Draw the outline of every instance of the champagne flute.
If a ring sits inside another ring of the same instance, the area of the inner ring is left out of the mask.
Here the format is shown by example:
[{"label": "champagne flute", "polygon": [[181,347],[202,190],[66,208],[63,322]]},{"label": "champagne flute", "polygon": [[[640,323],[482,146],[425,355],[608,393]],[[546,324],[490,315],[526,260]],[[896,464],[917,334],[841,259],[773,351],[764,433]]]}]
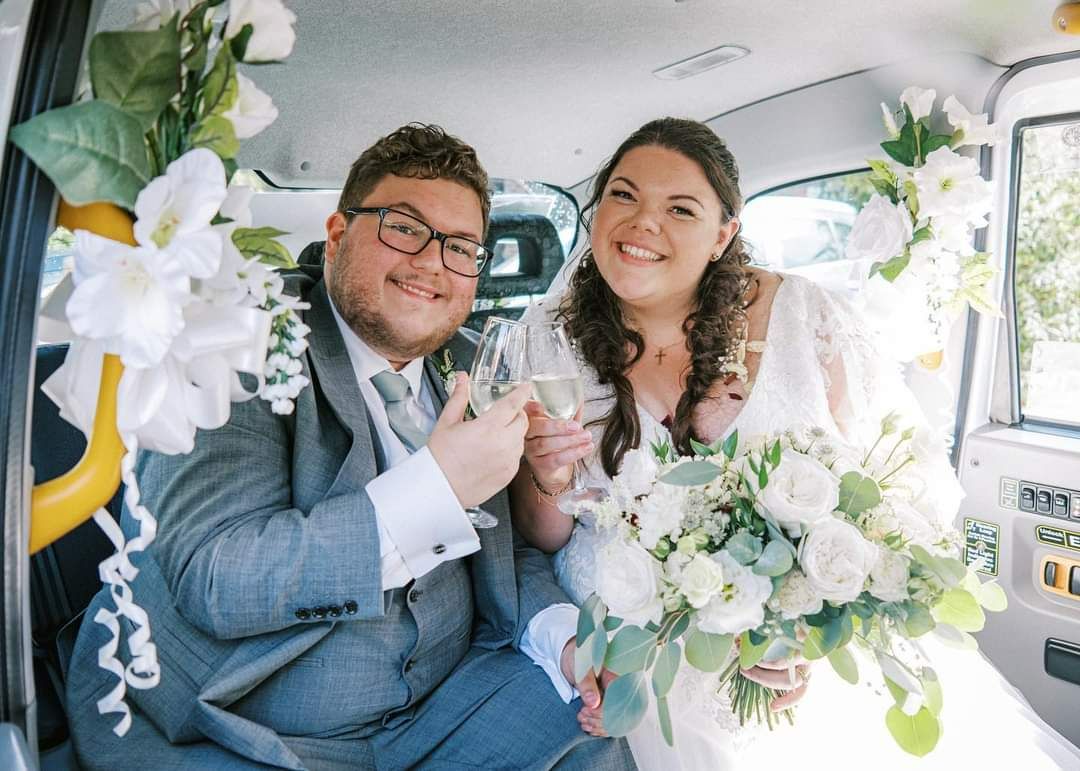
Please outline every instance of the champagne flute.
[{"label": "champagne flute", "polygon": [[[498,399],[507,395],[523,382],[525,377],[525,352],[526,326],[520,322],[498,317],[488,317],[471,368],[469,401],[474,413],[479,416],[489,410]],[[465,510],[473,526],[479,529],[495,527],[498,523],[497,517],[482,508],[470,507]]]},{"label": "champagne flute", "polygon": [[[563,324],[556,322],[549,322],[532,325],[528,329],[527,348],[534,399],[540,403],[548,417],[559,420],[572,420],[584,404],[583,381],[574,351],[568,340]],[[565,514],[574,515],[581,503],[602,501],[606,494],[605,489],[584,485],[582,467],[579,460],[575,468],[572,489],[558,497],[556,501],[558,508]]]}]

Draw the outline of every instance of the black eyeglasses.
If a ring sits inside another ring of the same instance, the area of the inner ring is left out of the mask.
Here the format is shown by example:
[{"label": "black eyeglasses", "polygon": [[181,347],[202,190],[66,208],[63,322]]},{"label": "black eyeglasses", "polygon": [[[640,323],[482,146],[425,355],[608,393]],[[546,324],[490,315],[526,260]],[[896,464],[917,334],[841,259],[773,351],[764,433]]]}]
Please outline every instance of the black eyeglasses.
[{"label": "black eyeglasses", "polygon": [[378,214],[380,221],[378,236],[380,242],[393,249],[406,254],[419,254],[433,239],[440,242],[442,263],[448,270],[466,277],[476,277],[481,274],[491,255],[490,251],[481,244],[466,238],[444,234],[413,216],[397,210],[385,207],[345,208],[345,215]]}]

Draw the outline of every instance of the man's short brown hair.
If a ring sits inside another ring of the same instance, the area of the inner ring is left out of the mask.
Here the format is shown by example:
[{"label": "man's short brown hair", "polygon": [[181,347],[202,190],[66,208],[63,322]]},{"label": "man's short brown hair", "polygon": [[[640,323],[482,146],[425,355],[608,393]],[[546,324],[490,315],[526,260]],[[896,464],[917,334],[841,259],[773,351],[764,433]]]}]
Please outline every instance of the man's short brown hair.
[{"label": "man's short brown hair", "polygon": [[484,233],[487,229],[490,210],[487,175],[478,160],[474,149],[456,137],[449,135],[439,126],[416,123],[410,123],[381,138],[369,148],[353,163],[338,203],[339,211],[362,206],[364,199],[386,175],[392,175],[425,179],[447,179],[458,183],[476,192],[481,202]]}]

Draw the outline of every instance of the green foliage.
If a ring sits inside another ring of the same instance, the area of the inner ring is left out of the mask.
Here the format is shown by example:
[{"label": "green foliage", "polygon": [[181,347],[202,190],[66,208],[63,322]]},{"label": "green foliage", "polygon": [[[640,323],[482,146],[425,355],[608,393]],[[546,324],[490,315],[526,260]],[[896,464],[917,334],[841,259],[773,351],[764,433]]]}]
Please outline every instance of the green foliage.
[{"label": "green foliage", "polygon": [[696,455],[703,457],[709,457],[715,454],[713,448],[708,445],[703,444],[692,438],[690,440],[691,448]]},{"label": "green foliage", "polygon": [[985,626],[985,614],[975,598],[971,593],[961,588],[954,588],[945,592],[933,606],[931,612],[937,621],[950,625],[964,632],[978,632]]},{"label": "green foliage", "polygon": [[721,448],[723,453],[729,460],[733,459],[738,445],[738,431],[734,430],[724,441]]},{"label": "green foliage", "polygon": [[686,638],[686,659],[695,668],[704,672],[716,672],[724,665],[730,653],[734,640],[731,634],[712,634],[696,629]]},{"label": "green foliage", "polygon": [[660,724],[662,735],[669,747],[674,745],[672,723],[667,698],[661,698],[657,700],[658,719]]},{"label": "green foliage", "polygon": [[679,643],[673,641],[663,646],[658,655],[652,673],[652,684],[653,692],[658,699],[666,697],[674,683],[682,657]]},{"label": "green foliage", "polygon": [[658,481],[677,486],[695,486],[708,484],[721,474],[721,469],[716,465],[708,461],[691,461],[680,465],[660,476]]},{"label": "green foliage", "polygon": [[885,262],[875,262],[871,267],[869,273],[869,278],[880,273],[884,279],[891,283],[896,280],[910,262],[910,252],[906,247],[903,253],[892,258]]},{"label": "green foliage", "polygon": [[827,655],[828,661],[836,673],[844,680],[853,685],[857,684],[859,680],[858,667],[856,662],[849,650],[845,647],[840,647],[830,651]]},{"label": "green foliage", "polygon": [[604,662],[604,666],[615,674],[621,675],[642,670],[646,667],[646,662],[651,652],[656,649],[657,641],[657,633],[634,626],[626,626],[619,630],[608,646]]},{"label": "green foliage", "polygon": [[226,46],[221,46],[218,51],[213,66],[207,75],[204,83],[202,97],[204,111],[206,115],[218,115],[225,112],[234,106],[238,95],[238,83],[236,75],[236,60],[232,57],[230,48]]},{"label": "green foliage", "polygon": [[261,227],[259,228],[237,228],[233,231],[232,238],[234,244],[243,255],[250,259],[257,259],[261,262],[272,267],[288,269],[295,268],[297,264],[285,246],[275,239],[287,233],[272,227]]},{"label": "green foliage", "polygon": [[204,147],[213,151],[223,158],[234,158],[239,150],[239,142],[235,134],[235,130],[231,121],[219,115],[208,115],[201,120],[193,127],[189,140],[192,148]]},{"label": "green foliage", "polygon": [[131,31],[99,32],[91,42],[89,56],[90,77],[94,94],[97,98],[122,110],[139,122],[143,133],[151,128],[164,108],[180,88],[180,38],[175,17],[163,27],[154,31]]},{"label": "green foliage", "polygon": [[886,715],[886,724],[889,731],[903,750],[917,757],[923,757],[934,749],[941,735],[941,726],[937,717],[926,707],[921,708],[914,716],[907,715],[895,705],[889,709]]},{"label": "green foliage", "polygon": [[754,564],[752,570],[755,574],[773,577],[785,575],[791,568],[793,564],[793,556],[789,547],[784,542],[771,540],[765,547],[761,555]]},{"label": "green foliage", "polygon": [[648,694],[645,674],[639,670],[617,677],[607,688],[604,698],[603,723],[606,731],[610,736],[624,736],[639,725],[645,714],[648,704]]},{"label": "green foliage", "polygon": [[804,642],[803,649],[803,654],[806,659],[811,661],[823,658],[835,649],[841,641],[844,633],[843,624],[840,619],[833,619],[822,626],[811,627]]},{"label": "green foliage", "polygon": [[766,638],[761,641],[756,643],[752,641],[752,632],[747,632],[741,637],[739,653],[739,666],[743,669],[747,669],[751,668],[761,661],[769,647],[770,641]]},{"label": "green foliage", "polygon": [[940,716],[943,705],[943,693],[942,688],[935,671],[929,667],[923,667],[921,671],[921,678],[923,685],[924,704],[926,708],[935,715]]},{"label": "green foliage", "polygon": [[755,562],[763,552],[763,544],[761,539],[744,530],[740,530],[730,537],[725,546],[730,556],[742,565],[749,565]]},{"label": "green foliage", "polygon": [[853,470],[844,474],[841,478],[838,509],[851,516],[855,516],[881,503],[881,493],[876,481]]}]

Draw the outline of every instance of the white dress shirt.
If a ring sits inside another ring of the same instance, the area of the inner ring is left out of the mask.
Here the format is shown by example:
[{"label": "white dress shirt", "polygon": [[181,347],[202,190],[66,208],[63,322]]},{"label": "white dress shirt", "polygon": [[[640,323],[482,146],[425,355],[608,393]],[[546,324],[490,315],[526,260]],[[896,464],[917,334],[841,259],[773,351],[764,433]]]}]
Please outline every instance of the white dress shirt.
[{"label": "white dress shirt", "polygon": [[[330,303],[384,454],[386,470],[368,483],[365,489],[373,505],[379,532],[382,585],[384,590],[401,587],[435,569],[442,562],[463,557],[481,549],[478,536],[439,465],[426,446],[411,454],[390,427],[384,402],[370,378],[393,367],[353,332]],[[534,615],[521,639],[520,649],[546,672],[562,699],[568,704],[578,693],[561,672],[560,661],[563,648],[576,631],[577,608],[569,604],[556,604]],[[423,357],[412,361],[399,371],[410,385],[405,400],[406,410],[418,428],[429,435],[438,419],[423,373]],[[436,553],[435,545],[445,546]]]}]

